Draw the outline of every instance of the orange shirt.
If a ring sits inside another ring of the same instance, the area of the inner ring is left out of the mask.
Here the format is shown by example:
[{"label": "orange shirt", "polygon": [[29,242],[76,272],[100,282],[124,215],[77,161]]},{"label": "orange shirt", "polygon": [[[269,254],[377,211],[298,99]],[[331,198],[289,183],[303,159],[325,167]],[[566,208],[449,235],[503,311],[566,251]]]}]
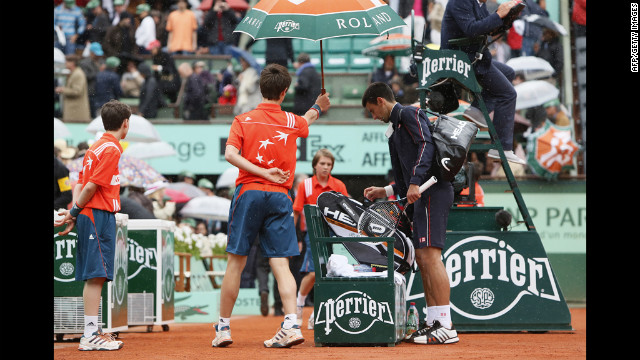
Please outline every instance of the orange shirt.
[{"label": "orange shirt", "polygon": [[194,13],[188,9],[183,12],[176,10],[171,12],[167,18],[166,29],[167,31],[172,32],[171,41],[168,45],[169,52],[182,51],[180,50],[193,52],[197,49],[193,49],[193,40],[192,36],[196,32],[198,27],[197,20]]},{"label": "orange shirt", "polygon": [[94,195],[83,207],[87,208],[99,209],[115,213],[121,209],[120,202],[120,181],[118,165],[121,154],[123,150],[118,140],[112,134],[106,133],[88,149],[83,159],[83,167],[79,174],[78,183],[84,187],[89,181],[99,186]]},{"label": "orange shirt", "polygon": [[[475,196],[476,206],[480,207],[484,207],[484,193],[482,188],[478,182],[476,182],[475,185]],[[460,195],[469,195],[469,189],[468,187],[463,189],[460,193]],[[470,207],[473,205],[459,204],[458,207]]]},{"label": "orange shirt", "polygon": [[308,125],[306,119],[293,113],[282,111],[279,104],[261,103],[255,109],[235,117],[231,127],[228,139],[226,144],[236,147],[244,158],[256,165],[263,168],[271,168],[275,167],[285,171],[289,170],[291,175],[285,184],[277,184],[255,175],[241,169],[236,180],[236,185],[252,183],[262,184],[265,191],[274,191],[274,186],[288,190],[292,187],[296,165],[297,141],[298,137],[306,138],[309,133]]},{"label": "orange shirt", "polygon": [[345,184],[340,180],[335,178],[330,175],[326,186],[322,186],[318,181],[315,175],[299,183],[298,187],[293,205],[293,210],[300,212],[300,228],[302,231],[306,231],[306,223],[303,211],[304,205],[309,204],[317,204],[317,199],[320,194],[327,191],[336,191],[341,193],[346,196],[349,196]]}]

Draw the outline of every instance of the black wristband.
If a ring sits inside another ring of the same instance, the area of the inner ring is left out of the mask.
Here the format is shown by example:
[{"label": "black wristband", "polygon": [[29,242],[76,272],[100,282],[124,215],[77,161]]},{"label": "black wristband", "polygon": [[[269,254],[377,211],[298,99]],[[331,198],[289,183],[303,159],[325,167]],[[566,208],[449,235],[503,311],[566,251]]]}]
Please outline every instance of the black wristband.
[{"label": "black wristband", "polygon": [[322,114],[322,112],[319,105],[318,104],[314,104],[311,108],[312,109],[314,109],[318,111],[318,116],[319,118]]},{"label": "black wristband", "polygon": [[78,203],[74,203],[74,204],[70,211],[69,212],[74,218],[78,216],[82,210],[77,204]]}]

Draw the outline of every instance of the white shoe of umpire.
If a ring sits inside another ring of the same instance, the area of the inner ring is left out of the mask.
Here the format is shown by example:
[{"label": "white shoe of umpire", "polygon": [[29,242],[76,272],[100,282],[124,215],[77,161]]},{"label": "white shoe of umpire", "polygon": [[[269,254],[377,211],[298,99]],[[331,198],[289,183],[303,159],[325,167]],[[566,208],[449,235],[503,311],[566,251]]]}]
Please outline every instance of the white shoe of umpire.
[{"label": "white shoe of umpire", "polygon": [[[527,165],[526,161],[520,158],[511,150],[509,151],[504,151],[505,156],[509,162],[517,163],[523,165]],[[500,160],[499,152],[495,149],[490,149],[487,154],[488,157]]]},{"label": "white shoe of umpire", "polygon": [[308,320],[308,324],[307,329],[313,330],[314,328],[314,311],[313,311],[310,316]]},{"label": "white shoe of umpire", "polygon": [[80,339],[80,343],[78,349],[82,351],[103,350],[117,350],[123,347],[122,341],[116,341],[112,334],[95,332],[89,337],[85,337],[84,334]]},{"label": "white shoe of umpire", "polygon": [[451,330],[442,326],[439,321],[436,320],[432,326],[423,328],[413,333],[411,337],[407,341],[419,344],[435,345],[438,344],[446,344],[457,343],[459,340],[457,332],[452,324]]}]

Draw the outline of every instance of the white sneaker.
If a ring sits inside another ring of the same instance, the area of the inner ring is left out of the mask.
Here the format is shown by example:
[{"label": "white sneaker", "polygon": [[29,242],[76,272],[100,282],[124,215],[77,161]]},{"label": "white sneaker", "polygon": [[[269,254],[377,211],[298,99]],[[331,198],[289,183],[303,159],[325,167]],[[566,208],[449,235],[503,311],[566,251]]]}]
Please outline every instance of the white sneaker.
[{"label": "white sneaker", "polygon": [[304,306],[297,306],[297,313],[296,311],[297,318],[296,323],[298,326],[302,326],[303,319],[302,321],[302,319]]},{"label": "white sneaker", "polygon": [[[504,151],[505,156],[509,162],[517,163],[523,165],[527,165],[526,161],[520,158],[511,150],[509,151]],[[490,149],[487,154],[487,156],[491,158],[500,159],[499,152],[495,149]]]},{"label": "white sneaker", "polygon": [[103,350],[117,350],[123,347],[122,341],[116,341],[112,334],[94,332],[91,337],[86,337],[83,335],[80,339],[80,343],[78,349],[82,351]]},{"label": "white sneaker", "polygon": [[303,343],[304,339],[299,326],[295,324],[292,328],[288,329],[284,329],[281,327],[277,332],[275,336],[271,339],[264,341],[264,346],[268,348],[286,348]]},{"label": "white sneaker", "polygon": [[212,347],[225,347],[233,343],[233,341],[231,338],[230,327],[228,326],[223,327],[219,329],[217,323],[214,327],[216,332],[216,336],[212,341]]},{"label": "white sneaker", "polygon": [[314,311],[313,311],[310,316],[308,320],[308,325],[307,329],[313,330],[314,328]]},{"label": "white sneaker", "polygon": [[446,344],[457,343],[459,340],[457,332],[453,326],[453,324],[450,330],[442,326],[437,319],[431,327],[426,327],[415,332],[411,336],[408,341],[413,343],[431,345]]}]

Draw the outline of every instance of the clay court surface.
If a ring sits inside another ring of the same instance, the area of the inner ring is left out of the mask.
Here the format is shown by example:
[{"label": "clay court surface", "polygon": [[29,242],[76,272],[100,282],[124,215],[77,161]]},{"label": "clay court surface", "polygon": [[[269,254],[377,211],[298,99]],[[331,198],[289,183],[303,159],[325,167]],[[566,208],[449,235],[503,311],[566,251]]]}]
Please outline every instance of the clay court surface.
[{"label": "clay court surface", "polygon": [[302,331],[306,341],[302,344],[288,349],[272,349],[264,348],[263,341],[272,337],[276,332],[282,320],[282,316],[232,316],[231,324],[233,343],[226,348],[211,348],[211,342],[215,334],[211,324],[195,324],[179,323],[169,324],[169,331],[162,331],[161,326],[154,326],[152,332],[146,332],[146,326],[137,326],[120,333],[119,339],[124,342],[124,347],[117,351],[99,351],[83,352],[77,350],[79,335],[66,335],[62,342],[53,341],[54,359],[66,360],[85,359],[151,359],[155,360],[176,359],[197,359],[218,358],[238,360],[293,359],[371,360],[408,359],[462,359],[466,360],[507,359],[547,360],[552,359],[586,359],[586,307],[570,308],[573,331],[555,331],[543,333],[518,332],[514,333],[459,333],[460,342],[452,345],[422,345],[402,343],[392,347],[315,347],[313,340],[313,330],[306,330],[306,320],[312,311],[312,307],[306,307],[304,314],[305,323]]}]

